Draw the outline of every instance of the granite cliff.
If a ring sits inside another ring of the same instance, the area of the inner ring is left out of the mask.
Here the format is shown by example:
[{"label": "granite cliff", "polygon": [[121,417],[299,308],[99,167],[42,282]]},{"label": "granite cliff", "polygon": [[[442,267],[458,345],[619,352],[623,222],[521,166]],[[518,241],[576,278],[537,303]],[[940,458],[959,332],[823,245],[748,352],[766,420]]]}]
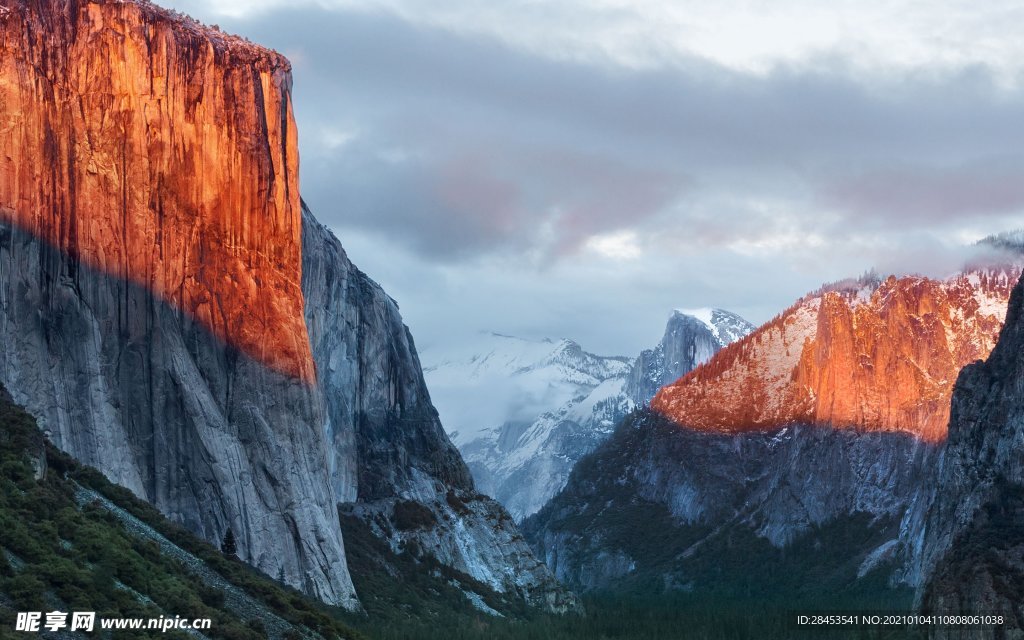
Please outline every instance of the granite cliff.
[{"label": "granite cliff", "polygon": [[683,379],[659,391],[651,407],[677,422],[695,428],[726,432],[773,429],[792,423],[817,424],[865,430],[904,431],[933,442],[944,440],[953,384],[961,367],[990,353],[1000,329],[1010,291],[1021,271],[1015,267],[970,271],[942,281],[921,277],[890,277],[881,282],[866,280],[830,286],[805,298]]},{"label": "granite cliff", "polygon": [[337,500],[322,472],[328,461],[321,437],[325,420],[304,322],[300,275],[302,218],[298,195],[296,138],[291,116],[289,66],[282,57],[141,2],[7,1],[0,12],[0,150],[0,209],[4,211],[0,251],[3,332],[2,379],[16,400],[35,415],[57,445],[141,496],[207,540],[218,541],[231,527],[243,559],[326,601],[356,606],[334,506]]},{"label": "granite cliff", "polygon": [[998,628],[940,629],[935,637],[965,639],[1024,637],[1024,451],[1024,279],[1013,290],[1005,326],[988,360],[965,367],[957,380],[953,396],[948,438],[928,493],[928,501],[919,535],[915,537],[917,571],[926,578],[918,589],[918,600],[925,611],[954,615],[977,614],[1002,615],[1006,621]]},{"label": "granite cliff", "polygon": [[181,310],[212,335],[272,369],[309,381],[313,375],[309,344],[302,318],[302,297],[298,278],[301,256],[301,212],[299,204],[297,136],[292,115],[290,65],[282,56],[143,2],[54,2],[47,0],[5,0],[0,6],[0,103],[3,107],[0,135],[0,210],[8,222],[95,270],[142,287],[159,299]]},{"label": "granite cliff", "polygon": [[357,517],[395,553],[408,552],[417,557],[427,555],[500,593],[550,611],[561,612],[577,608],[575,597],[559,585],[532,552],[505,510],[495,501],[476,492],[470,472],[446,434],[429,396],[414,343],[393,299],[349,261],[339,241],[306,210],[303,231],[303,289],[306,299],[306,314],[319,380],[324,390],[331,484],[345,515]]},{"label": "granite cliff", "polygon": [[648,404],[661,388],[674,382],[700,365],[706,363],[720,350],[754,331],[756,327],[734,313],[717,309],[674,310],[668,321],[662,338],[654,348],[642,351],[634,362],[625,386],[625,392],[638,405]]},{"label": "granite cliff", "polygon": [[[101,471],[204,539],[216,543],[231,529],[241,559],[330,604],[359,608],[349,570],[338,506],[362,517],[399,551],[415,536],[417,552],[463,572],[488,587],[554,610],[576,606],[531,553],[499,505],[475,494],[469,473],[443,431],[426,391],[415,349],[394,301],[348,261],[337,239],[316,222],[300,201],[289,63],[277,54],[143,1],[0,0],[0,327],[5,346],[0,353],[0,380],[61,449]],[[430,512],[433,523],[411,530],[397,525],[411,503]]]}]

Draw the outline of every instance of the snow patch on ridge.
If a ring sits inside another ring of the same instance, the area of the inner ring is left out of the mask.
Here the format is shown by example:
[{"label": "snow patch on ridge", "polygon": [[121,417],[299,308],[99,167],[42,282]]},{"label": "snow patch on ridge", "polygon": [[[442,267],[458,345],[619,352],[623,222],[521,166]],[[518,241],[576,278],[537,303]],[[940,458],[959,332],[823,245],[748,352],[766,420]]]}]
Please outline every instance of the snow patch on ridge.
[{"label": "snow patch on ridge", "polygon": [[674,310],[674,314],[690,317],[702,323],[715,337],[719,344],[719,347],[723,347],[751,333],[756,327],[741,317],[731,312],[722,309],[705,307],[693,309],[686,309],[678,308]]},{"label": "snow patch on ridge", "polygon": [[716,329],[712,322],[713,308],[698,308],[696,309],[674,309],[677,313],[690,316],[700,321],[713,331]]}]

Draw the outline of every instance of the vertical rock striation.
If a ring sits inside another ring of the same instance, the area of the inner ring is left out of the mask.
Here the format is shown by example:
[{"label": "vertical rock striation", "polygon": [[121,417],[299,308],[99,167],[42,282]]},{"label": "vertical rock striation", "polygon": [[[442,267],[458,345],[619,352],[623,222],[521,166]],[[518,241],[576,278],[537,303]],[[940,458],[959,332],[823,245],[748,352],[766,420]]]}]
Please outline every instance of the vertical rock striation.
[{"label": "vertical rock striation", "polygon": [[[397,553],[407,551],[416,555],[428,555],[498,591],[554,612],[577,608],[575,597],[561,587],[535,557],[503,508],[491,499],[476,493],[469,470],[445,433],[429,397],[412,337],[403,323],[396,303],[373,281],[351,264],[338,240],[306,210],[303,239],[303,289],[305,293],[307,322],[328,418],[331,483],[347,515],[359,517]],[[418,516],[409,523],[408,513]]]},{"label": "vertical rock striation", "polygon": [[[426,390],[413,342],[392,299],[348,261],[338,241],[306,212],[299,199],[295,126],[291,109],[289,64],[279,55],[140,0],[0,0],[0,326],[6,346],[0,354],[0,380],[63,449],[149,500],[172,518],[215,544],[231,528],[242,559],[329,603],[358,608],[345,557],[338,503],[366,518],[396,550],[410,546],[503,592],[556,611],[576,604],[533,556],[501,506],[475,493],[469,473],[441,426]],[[435,526],[413,530],[392,526],[410,501],[432,511]]]},{"label": "vertical rock striation", "polygon": [[1019,266],[966,272],[944,281],[918,277],[890,277],[883,282],[859,282],[830,287],[806,297],[744,339],[729,346],[706,364],[658,393],[651,406],[678,423],[705,430],[727,432],[776,429],[791,423],[818,424],[867,430],[904,431],[933,442],[944,439],[952,390],[959,368],[990,353],[1002,323],[1009,292],[1020,273]]},{"label": "vertical rock striation", "polygon": [[924,610],[949,615],[978,614],[1000,614],[1007,620],[996,633],[992,628],[942,629],[936,635],[941,638],[1024,638],[1024,451],[1024,279],[1013,291],[1005,326],[988,360],[965,367],[957,381],[953,396],[948,438],[936,475],[932,496],[919,537],[918,571],[926,578],[918,595]]},{"label": "vertical rock striation", "polygon": [[137,285],[180,310],[213,335],[274,370],[311,381],[313,374],[298,277],[301,259],[297,137],[291,109],[290,64],[279,55],[141,2],[55,2],[51,0],[4,0],[0,5],[0,210],[9,222],[97,271]]},{"label": "vertical rock striation", "polygon": [[322,469],[327,467],[322,400],[317,389],[304,320],[300,276],[302,218],[298,199],[295,127],[291,117],[289,68],[284,58],[141,2],[3,1],[0,5],[0,203],[0,321],[5,347],[0,354],[0,379],[64,450],[100,469],[206,539],[217,543],[229,527],[236,533],[240,557],[327,602],[355,606],[332,489]]}]

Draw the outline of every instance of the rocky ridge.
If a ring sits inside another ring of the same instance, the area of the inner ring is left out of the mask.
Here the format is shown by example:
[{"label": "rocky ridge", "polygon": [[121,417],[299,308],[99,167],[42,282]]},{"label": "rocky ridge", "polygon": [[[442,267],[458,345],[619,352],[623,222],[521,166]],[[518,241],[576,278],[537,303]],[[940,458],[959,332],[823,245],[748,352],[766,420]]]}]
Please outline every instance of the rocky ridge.
[{"label": "rocky ridge", "polygon": [[818,424],[869,430],[904,431],[934,442],[944,439],[953,384],[961,367],[990,353],[1001,325],[1010,290],[1021,272],[1018,266],[965,272],[943,281],[914,276],[890,277],[880,282],[869,280],[827,288],[808,296],[686,377],[658,392],[651,406],[680,424],[711,431],[773,430],[791,423]]},{"label": "rocky ridge", "polygon": [[[829,285],[805,297],[774,320],[719,352],[707,363],[660,391],[649,409],[634,414],[590,456],[578,463],[565,489],[523,526],[528,538],[558,577],[581,589],[602,589],[646,579],[662,589],[727,588],[725,573],[714,570],[716,555],[738,546],[764,563],[738,572],[771,582],[762,567],[786,568],[787,549],[823,550],[819,575],[845,585],[878,571],[890,587],[919,584],[922,572],[910,570],[908,557],[922,528],[912,523],[927,495],[931,473],[940,456],[944,431],[937,426],[949,411],[940,403],[960,362],[988,354],[1002,323],[1009,287],[1021,269],[1011,266],[970,271],[941,282],[917,277],[879,279],[872,276]],[[636,521],[652,521],[667,532],[656,550],[640,542],[653,533],[637,529]],[[888,389],[881,371],[899,381]]]},{"label": "rocky ridge", "polygon": [[1024,470],[1024,347],[1024,278],[1013,291],[1004,329],[988,360],[966,366],[958,378],[953,396],[948,439],[927,494],[919,535],[913,537],[917,572],[923,577],[917,594],[923,610],[951,615],[983,614],[1004,616],[1005,620],[997,632],[991,628],[942,629],[937,638],[963,638],[1024,637]]},{"label": "rocky ridge", "polygon": [[[676,310],[668,320],[664,336],[655,348],[642,352],[632,363],[621,357],[601,357],[587,352],[570,340],[534,342],[493,334],[461,354],[441,356],[426,368],[426,377],[442,413],[449,411],[446,421],[482,492],[496,497],[518,521],[534,513],[564,486],[575,463],[611,435],[616,425],[634,408],[646,404],[661,385],[674,380],[713,355],[729,341],[754,328],[737,315],[718,309],[707,309],[689,314]],[[484,398],[488,413],[460,413],[481,403]]]},{"label": "rocky ridge", "polygon": [[[900,533],[899,523],[914,500],[919,484],[936,457],[936,447],[903,433],[864,433],[795,424],[773,432],[722,434],[683,429],[648,408],[629,416],[611,438],[577,464],[565,489],[523,524],[525,535],[558,578],[582,590],[620,589],[629,584],[656,584],[658,589],[720,589],[727,586],[701,575],[698,568],[713,562],[730,540],[742,540],[752,549],[778,553],[837,521],[858,517],[865,533],[857,543],[842,549],[827,547],[832,566],[821,566],[821,573],[852,580],[893,561]],[[663,540],[653,547],[649,540]]]},{"label": "rocky ridge", "polygon": [[303,288],[306,298],[306,313],[319,379],[325,392],[331,483],[344,511],[366,522],[374,534],[388,543],[394,553],[428,554],[441,563],[460,571],[501,594],[511,594],[546,610],[563,612],[577,608],[575,597],[557,584],[542,563],[537,560],[503,508],[494,501],[476,492],[469,470],[446,435],[428,393],[413,340],[402,320],[396,303],[376,284],[350,262],[339,241],[306,210],[303,239]]}]

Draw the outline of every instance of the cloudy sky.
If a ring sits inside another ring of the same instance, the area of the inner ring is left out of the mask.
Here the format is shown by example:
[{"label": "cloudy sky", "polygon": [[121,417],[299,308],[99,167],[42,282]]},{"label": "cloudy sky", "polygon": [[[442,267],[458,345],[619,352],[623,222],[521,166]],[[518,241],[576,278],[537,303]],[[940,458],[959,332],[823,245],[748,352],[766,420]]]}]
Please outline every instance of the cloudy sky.
[{"label": "cloudy sky", "polygon": [[174,0],[165,4],[285,53],[293,60],[304,197],[319,218],[338,234],[353,260],[396,298],[421,347],[440,349],[482,329],[529,337],[572,337],[594,352],[632,354],[656,342],[673,307],[720,306],[760,323],[820,284],[877,267],[880,271],[944,274],[964,259],[961,247],[990,233],[1024,226],[1024,6],[1020,2],[805,0],[691,2],[651,0],[361,0]]}]

